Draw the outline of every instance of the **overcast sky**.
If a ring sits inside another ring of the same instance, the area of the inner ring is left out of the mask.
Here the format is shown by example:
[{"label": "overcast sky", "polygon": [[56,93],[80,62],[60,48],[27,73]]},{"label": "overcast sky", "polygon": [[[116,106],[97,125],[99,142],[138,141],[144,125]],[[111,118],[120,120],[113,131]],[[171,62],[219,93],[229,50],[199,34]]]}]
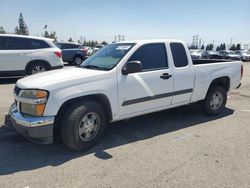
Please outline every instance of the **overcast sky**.
[{"label": "overcast sky", "polygon": [[231,38],[236,42],[246,42],[250,43],[250,0],[74,0],[70,1],[54,0],[0,0],[0,26],[3,26],[7,32],[14,32],[20,12],[22,12],[25,20],[29,28],[30,35],[40,35],[44,32],[43,28],[46,23],[48,26],[48,30],[55,30],[59,40],[66,40],[71,37],[78,39],[82,36],[85,36],[87,40],[105,40],[110,42],[114,40],[114,36],[119,34],[124,35],[126,40],[138,39],[161,38],[175,38],[184,40],[190,43],[193,35],[198,34],[203,39],[205,43],[218,43],[223,42],[230,43]]}]

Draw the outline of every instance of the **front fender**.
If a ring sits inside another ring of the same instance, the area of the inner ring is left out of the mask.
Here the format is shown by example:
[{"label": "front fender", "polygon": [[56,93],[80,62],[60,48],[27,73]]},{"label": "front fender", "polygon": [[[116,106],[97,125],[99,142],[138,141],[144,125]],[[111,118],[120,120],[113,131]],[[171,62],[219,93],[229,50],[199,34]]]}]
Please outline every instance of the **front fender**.
[{"label": "front fender", "polygon": [[105,95],[108,99],[110,103],[113,119],[117,118],[118,116],[117,112],[118,112],[117,92],[116,83],[116,79],[108,78],[110,79],[99,80],[92,82],[85,83],[74,85],[67,87],[58,88],[57,90],[50,91],[50,95],[45,109],[44,116],[52,115],[56,115],[62,105],[67,101],[77,98],[96,94],[100,94]]}]

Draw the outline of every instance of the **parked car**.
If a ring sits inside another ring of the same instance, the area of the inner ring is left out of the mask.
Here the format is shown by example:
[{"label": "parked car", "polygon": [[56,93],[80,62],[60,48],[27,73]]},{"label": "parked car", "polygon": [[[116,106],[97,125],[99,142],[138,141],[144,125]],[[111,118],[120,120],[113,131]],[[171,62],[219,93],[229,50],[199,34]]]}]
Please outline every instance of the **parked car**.
[{"label": "parked car", "polygon": [[218,53],[219,52],[213,51],[205,51],[202,53],[202,57],[205,59],[223,59],[223,56]]},{"label": "parked car", "polygon": [[0,77],[13,76],[22,76],[34,74],[54,69],[63,68],[63,63],[61,57],[61,50],[56,47],[53,43],[52,39],[37,37],[4,34],[0,34]]},{"label": "parked car", "polygon": [[93,48],[94,53],[101,49],[104,45],[98,45]]},{"label": "parked car", "polygon": [[16,131],[37,142],[44,143],[49,143],[53,142],[53,135],[60,132],[63,141],[66,145],[74,150],[84,150],[94,145],[101,138],[104,133],[107,122],[114,122],[157,111],[173,108],[191,103],[199,102],[204,113],[211,115],[215,115],[220,113],[224,110],[227,100],[227,92],[240,86],[243,70],[243,66],[241,61],[213,60],[192,60],[188,49],[185,43],[178,40],[143,40],[137,41],[124,42],[107,45],[88,58],[80,67],[73,67],[69,69],[57,70],[50,74],[43,73],[22,79],[17,82],[14,91],[15,102],[10,106],[10,119]]},{"label": "parked car", "polygon": [[239,51],[235,51],[235,53],[241,56],[241,60],[244,61],[250,61],[250,51],[244,50],[237,50]]},{"label": "parked car", "polygon": [[88,47],[88,51],[87,52],[88,56],[92,55],[94,53],[94,49],[90,47]]},{"label": "parked car", "polygon": [[192,59],[202,59],[202,55],[203,51],[202,50],[194,49],[190,49],[190,52]]},{"label": "parked car", "polygon": [[93,54],[94,53],[94,49],[92,47],[84,46],[81,48],[85,49],[86,53],[87,51],[87,56],[89,56]]},{"label": "parked car", "polygon": [[222,50],[218,52],[221,54],[219,55],[222,55],[224,59],[239,60],[241,60],[241,56],[240,55],[235,53],[234,51],[228,50]]},{"label": "parked car", "polygon": [[69,43],[57,43],[56,46],[62,50],[62,59],[64,62],[68,62],[70,64],[80,65],[85,59],[85,58],[87,54],[87,49],[84,48],[84,47],[77,44]]},{"label": "parked car", "polygon": [[241,56],[242,61],[250,61],[250,51],[246,51],[242,53]]}]

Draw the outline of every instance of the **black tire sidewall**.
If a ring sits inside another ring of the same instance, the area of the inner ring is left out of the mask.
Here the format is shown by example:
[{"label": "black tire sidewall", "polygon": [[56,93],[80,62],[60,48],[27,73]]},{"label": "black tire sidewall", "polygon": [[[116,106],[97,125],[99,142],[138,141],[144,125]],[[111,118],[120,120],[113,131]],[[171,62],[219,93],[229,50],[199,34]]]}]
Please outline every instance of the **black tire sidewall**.
[{"label": "black tire sidewall", "polygon": [[[83,58],[80,56],[75,56],[73,60],[73,64],[75,65],[79,65],[83,62]],[[79,64],[78,64],[75,62],[77,58],[80,58],[81,59],[81,63]]]},{"label": "black tire sidewall", "polygon": [[37,62],[38,63],[31,63],[28,68],[27,73],[28,75],[32,75],[32,69],[37,66],[41,66],[41,67],[45,68],[46,72],[47,70],[48,72],[49,68],[45,63],[41,63]]},{"label": "black tire sidewall", "polygon": [[[209,90],[204,101],[203,102],[203,110],[206,114],[211,115],[216,115],[220,113],[225,107],[227,100],[227,93],[225,89],[223,87],[219,86],[215,85],[217,86],[212,86]],[[217,92],[218,92],[222,94],[223,98],[223,102],[220,108],[216,110],[214,110],[212,109],[210,104],[212,96],[213,96],[215,92],[216,93]]]},{"label": "black tire sidewall", "polygon": [[[106,125],[106,116],[102,106],[95,102],[91,101],[88,101],[84,102],[74,106],[65,113],[69,114],[64,118],[62,130],[62,138],[65,144],[69,146],[72,149],[79,151],[85,150],[91,147],[97,143],[103,135],[105,131]],[[100,126],[98,131],[94,138],[89,141],[84,141],[80,138],[79,133],[79,126],[80,122],[85,115],[90,112],[94,112],[99,116],[100,120]]]}]

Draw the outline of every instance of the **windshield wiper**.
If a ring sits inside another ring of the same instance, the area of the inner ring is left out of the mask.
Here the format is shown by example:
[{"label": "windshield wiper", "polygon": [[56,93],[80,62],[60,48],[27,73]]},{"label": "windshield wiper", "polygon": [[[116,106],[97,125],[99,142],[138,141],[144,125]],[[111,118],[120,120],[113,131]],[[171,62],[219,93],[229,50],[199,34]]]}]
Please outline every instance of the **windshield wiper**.
[{"label": "windshield wiper", "polygon": [[101,67],[93,65],[84,65],[80,67],[90,69],[103,70],[109,70],[109,69],[105,67]]},{"label": "windshield wiper", "polygon": [[100,67],[93,65],[85,65],[80,67],[86,68],[95,69],[99,69]]}]

